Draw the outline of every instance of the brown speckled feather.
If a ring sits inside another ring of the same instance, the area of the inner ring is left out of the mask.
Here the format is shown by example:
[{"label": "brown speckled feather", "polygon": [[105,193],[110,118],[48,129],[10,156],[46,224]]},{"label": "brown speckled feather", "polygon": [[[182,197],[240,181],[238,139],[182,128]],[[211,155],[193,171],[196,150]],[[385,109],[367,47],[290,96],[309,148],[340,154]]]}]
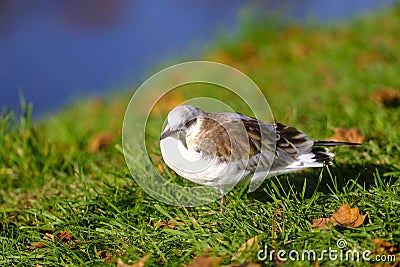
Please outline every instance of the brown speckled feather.
[{"label": "brown speckled feather", "polygon": [[[278,168],[286,166],[296,161],[299,155],[311,152],[314,142],[303,132],[295,128],[279,123],[275,125],[269,124],[265,124],[253,118],[247,117],[237,113],[207,113],[198,118],[199,128],[196,136],[187,136],[187,143],[195,146],[197,151],[201,151],[206,155],[215,155],[219,157],[223,160],[248,160],[246,169],[255,169],[260,162],[262,168],[263,156],[273,150],[273,144],[276,148],[274,162],[272,168]],[[266,165],[271,163],[268,159],[264,159]],[[273,143],[273,134],[276,139],[276,144]],[[208,139],[213,142],[204,142]]]},{"label": "brown speckled feather", "polygon": [[[198,117],[198,129],[195,136],[187,136],[186,142],[190,145],[194,145],[200,151],[207,155],[216,155],[224,160],[241,160],[246,161],[259,154],[270,152],[274,149],[272,146],[275,136],[274,125],[270,125],[264,124],[257,120],[249,117],[244,116],[238,113],[212,113]],[[249,162],[248,167],[255,168],[259,159],[256,161],[254,160]],[[213,142],[203,142],[208,138]]]}]

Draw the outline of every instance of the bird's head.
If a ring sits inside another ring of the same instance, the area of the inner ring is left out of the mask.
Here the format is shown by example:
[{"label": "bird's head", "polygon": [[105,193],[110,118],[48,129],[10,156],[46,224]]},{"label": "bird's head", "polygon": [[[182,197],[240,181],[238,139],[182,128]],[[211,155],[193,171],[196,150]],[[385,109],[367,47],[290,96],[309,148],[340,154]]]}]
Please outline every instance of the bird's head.
[{"label": "bird's head", "polygon": [[190,129],[196,125],[199,115],[204,112],[198,108],[191,105],[186,105],[182,106],[178,106],[169,112],[168,117],[168,122],[164,130],[161,135],[160,140],[165,138],[170,137],[183,141],[187,133]]}]

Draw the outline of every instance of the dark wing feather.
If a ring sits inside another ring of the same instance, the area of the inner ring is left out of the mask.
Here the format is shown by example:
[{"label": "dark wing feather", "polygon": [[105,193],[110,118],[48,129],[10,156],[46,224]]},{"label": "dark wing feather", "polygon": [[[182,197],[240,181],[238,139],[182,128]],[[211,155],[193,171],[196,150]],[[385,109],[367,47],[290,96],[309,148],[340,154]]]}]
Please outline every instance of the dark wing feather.
[{"label": "dark wing feather", "polygon": [[273,160],[273,152],[275,149],[275,142],[276,134],[275,130],[276,126],[273,124],[266,124],[256,119],[239,114],[241,121],[246,129],[250,151],[248,159],[245,164],[246,164],[246,169],[250,170],[254,170],[257,168],[265,168],[269,169],[272,164]]},{"label": "dark wing feather", "polygon": [[345,145],[356,146],[361,145],[360,143],[346,142],[330,141],[324,140],[320,140],[318,141],[314,141],[314,146],[338,146]]},{"label": "dark wing feather", "polygon": [[276,135],[276,146],[275,157],[280,159],[278,160],[274,160],[274,167],[283,167],[289,165],[297,160],[299,155],[304,154],[311,152],[314,142],[303,132],[293,127],[288,126],[277,122]]},{"label": "dark wing feather", "polygon": [[241,115],[240,119],[243,124],[243,125],[246,130],[248,137],[249,142],[250,150],[249,156],[250,158],[256,154],[260,153],[262,149],[262,141],[261,126],[260,128],[261,122],[253,118],[247,117],[244,116],[240,114]]},{"label": "dark wing feather", "polygon": [[308,137],[305,133],[295,128],[280,123],[274,124],[266,124],[256,119],[237,113],[210,113],[198,119],[200,123],[200,132],[192,142],[199,144],[204,140],[211,139],[210,146],[204,145],[199,146],[198,149],[207,155],[216,155],[223,160],[231,160],[238,161],[243,160],[243,164],[246,165],[246,169],[253,170],[258,167],[266,166],[267,167],[271,165],[271,154],[275,149],[273,164],[273,168],[285,167],[298,160],[299,156],[307,153],[318,152],[318,161],[326,162],[329,160],[327,152],[314,148],[317,146],[327,146],[349,144],[340,142],[319,141],[315,142]]},{"label": "dark wing feather", "polygon": [[314,141],[309,138],[305,133],[293,127],[288,126],[277,122],[277,130],[276,128],[277,136],[277,148],[281,147],[284,148],[288,146],[294,148],[293,153],[302,154],[309,153],[314,143]]},{"label": "dark wing feather", "polygon": [[197,119],[200,124],[199,132],[194,139],[190,141],[199,144],[206,139],[210,139],[215,144],[214,151],[210,148],[206,146],[198,147],[202,152],[209,155],[214,154],[227,160],[247,160],[253,158],[255,155],[265,153],[268,151],[272,151],[275,149],[269,144],[274,143],[275,133],[274,129],[276,125],[265,124],[258,120],[236,113],[210,113]]}]

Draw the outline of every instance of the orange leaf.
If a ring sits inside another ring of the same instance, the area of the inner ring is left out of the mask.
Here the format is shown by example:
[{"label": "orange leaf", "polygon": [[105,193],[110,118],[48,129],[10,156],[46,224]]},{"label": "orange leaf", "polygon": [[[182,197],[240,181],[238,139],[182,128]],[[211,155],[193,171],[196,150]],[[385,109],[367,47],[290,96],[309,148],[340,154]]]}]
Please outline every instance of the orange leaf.
[{"label": "orange leaf", "polygon": [[48,246],[42,242],[35,242],[37,243],[33,243],[32,246],[36,248],[43,248]]},{"label": "orange leaf", "polygon": [[93,137],[88,148],[88,151],[94,153],[103,148],[107,146],[113,141],[114,137],[114,135],[110,133],[108,133],[102,132],[104,133],[99,133],[93,136]]},{"label": "orange leaf", "polygon": [[97,254],[99,258],[104,260],[109,263],[111,258],[111,254],[106,252],[107,251],[102,250],[104,251],[97,251]]},{"label": "orange leaf", "polygon": [[365,136],[361,134],[360,130],[357,128],[334,128],[334,135],[327,139],[327,140],[331,141],[344,142],[361,143],[365,140]]},{"label": "orange leaf", "polygon": [[184,225],[186,224],[184,222],[179,219],[181,218],[176,217],[173,219],[177,222],[171,221],[159,221],[155,223],[154,222],[154,227],[157,228],[162,228],[166,229],[167,228],[175,230],[179,228],[179,226]]},{"label": "orange leaf", "polygon": [[331,226],[335,226],[338,224],[335,221],[330,218],[316,218],[318,219],[313,219],[312,222],[311,228],[315,228],[323,230],[328,230],[330,229],[329,224],[333,225]]},{"label": "orange leaf", "polygon": [[73,236],[71,232],[67,231],[60,231],[57,235],[60,239],[62,242],[66,243],[72,240],[73,238]]},{"label": "orange leaf", "polygon": [[329,218],[321,218],[313,219],[312,222],[311,228],[317,228],[322,230],[326,230],[330,229],[328,223],[331,223],[333,227],[339,224],[343,226],[355,228],[360,227],[363,223],[367,215],[368,214],[362,215],[360,213],[358,207],[352,208],[347,204],[343,203],[339,209],[333,212],[332,216]]},{"label": "orange leaf", "polygon": [[342,206],[332,214],[332,219],[336,221],[338,223],[344,226],[346,226],[354,228],[361,226],[364,220],[365,216],[360,215],[358,207],[352,208],[347,204],[342,204]]},{"label": "orange leaf", "polygon": [[389,241],[385,241],[379,238],[375,238],[373,241],[375,248],[377,254],[388,254],[386,253],[392,254],[396,253],[400,251],[400,244],[394,245],[390,242]]},{"label": "orange leaf", "polygon": [[400,105],[400,89],[388,88],[386,89],[382,89],[377,91],[371,95],[371,98],[375,101],[388,107],[396,107]]}]

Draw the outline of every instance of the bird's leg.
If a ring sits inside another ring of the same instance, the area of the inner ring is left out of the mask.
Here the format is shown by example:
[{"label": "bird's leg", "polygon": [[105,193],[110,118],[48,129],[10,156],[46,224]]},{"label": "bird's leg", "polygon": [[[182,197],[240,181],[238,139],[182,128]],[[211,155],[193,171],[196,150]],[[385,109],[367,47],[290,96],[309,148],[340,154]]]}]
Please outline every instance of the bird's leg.
[{"label": "bird's leg", "polygon": [[221,207],[220,212],[221,214],[225,212],[226,201],[226,197],[224,194],[221,199]]}]

